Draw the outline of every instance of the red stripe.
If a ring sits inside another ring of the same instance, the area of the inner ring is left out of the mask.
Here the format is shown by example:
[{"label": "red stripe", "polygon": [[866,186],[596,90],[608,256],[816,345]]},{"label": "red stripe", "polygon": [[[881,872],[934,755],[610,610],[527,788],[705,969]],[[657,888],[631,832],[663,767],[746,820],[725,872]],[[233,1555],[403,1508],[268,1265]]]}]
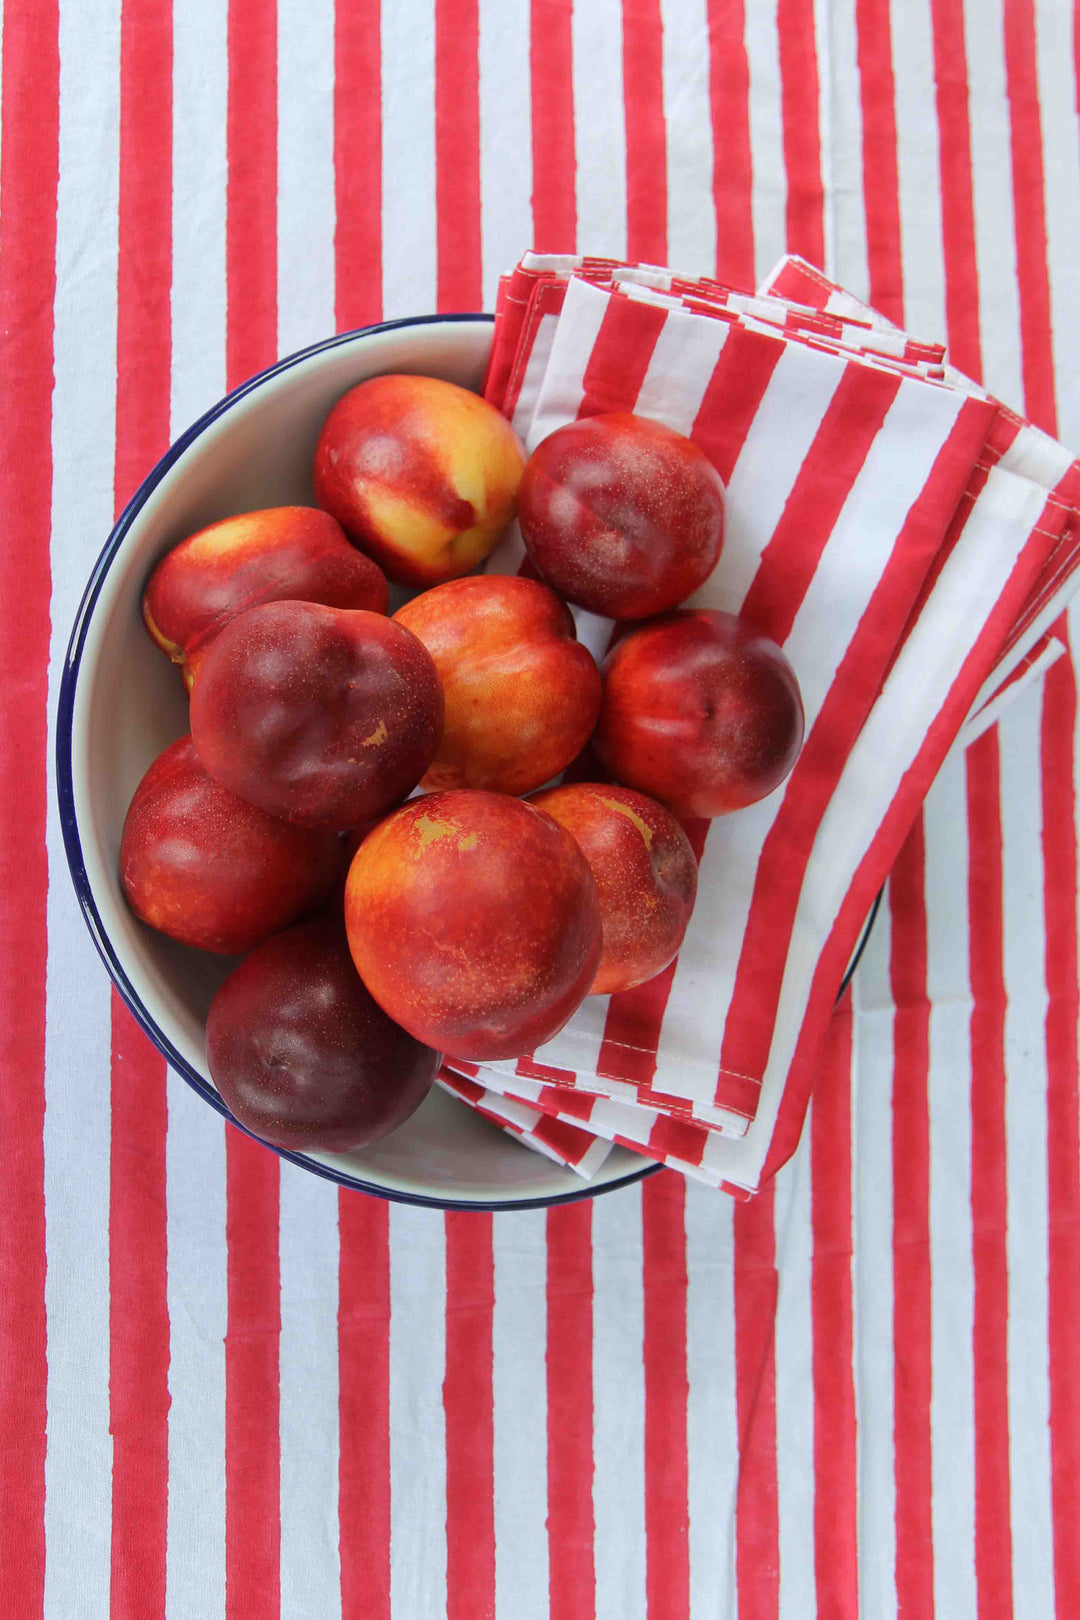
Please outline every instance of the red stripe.
[{"label": "red stripe", "polygon": [[730,480],[735,464],[784,348],[783,341],[733,325],[729,330],[708,384],[690,436],[709,458],[725,482]]},{"label": "red stripe", "polygon": [[1042,133],[1036,61],[1035,22],[1033,0],[1004,0],[1004,46],[1010,125],[1017,274],[1019,283],[1021,352],[1025,412],[1030,420],[1053,436],[1057,431],[1045,206]]},{"label": "red stripe", "polygon": [[893,1215],[894,1460],[896,1495],[896,1584],[900,1613],[923,1617],[933,1616],[931,1397],[931,1299],[928,1075],[930,1006],[927,994],[927,933],[924,826],[920,813],[900,852],[889,880],[894,1062],[892,1108]]},{"label": "red stripe", "polygon": [[765,548],[740,613],[782,644],[786,640],[832,532],[901,386],[899,377],[852,363],[846,365],[785,505],[783,514]]},{"label": "red stripe", "polygon": [[[1080,1547],[1076,1535],[1076,1504],[1080,1497],[1080,1290],[1080,1107],[1078,1103],[1078,1024],[1080,997],[1078,993],[1076,796],[1074,776],[1077,709],[1076,674],[1070,658],[1061,658],[1045,677],[1041,735],[1046,983],[1049,1000],[1046,1018],[1047,1088],[1049,1349],[1051,1476],[1056,1607],[1059,1615],[1080,1614]],[[1054,633],[1066,634],[1062,623]]]},{"label": "red stripe", "polygon": [[19,608],[10,614],[0,645],[0,882],[9,923],[0,929],[0,1004],[10,1012],[0,1022],[0,1137],[5,1145],[0,1163],[0,1549],[7,1610],[28,1617],[42,1612],[44,1573],[44,1483],[46,1404],[45,1235],[43,1161],[47,858],[45,846],[50,574],[51,427],[58,148],[58,17],[55,3],[9,7],[4,17],[2,76],[3,135],[0,174],[0,328],[5,342],[0,377],[0,506],[8,516],[9,543],[0,547],[0,599]]},{"label": "red stripe", "polygon": [[968,81],[963,0],[931,0],[936,108],[939,133],[939,158],[946,321],[950,354],[954,364],[977,381],[981,376],[978,275],[976,257]]},{"label": "red stripe", "polygon": [[389,1205],[345,1189],[339,1194],[339,1291],[338,1314],[339,1387],[339,1512],[342,1620],[390,1620],[390,1516],[389,1361],[390,1296]]},{"label": "red stripe", "polygon": [[225,1341],[225,1535],[227,1620],[248,1620],[254,1615],[274,1620],[280,1611],[280,1478],[279,1397],[280,1291],[278,1236],[279,1212],[279,1161],[272,1152],[231,1126],[226,1132],[227,1203],[227,1329]]},{"label": "red stripe", "polygon": [[689,1613],[687,1412],[688,1390],[686,1327],[687,1287],[684,1178],[672,1172],[649,1177],[642,1186],[643,1285],[644,1291],[644,1484],[646,1544],[646,1601],[649,1620],[684,1620]]},{"label": "red stripe", "polygon": [[745,0],[707,0],[710,65],[710,106],[714,152],[713,191],[717,233],[716,277],[732,286],[749,291],[755,286],[753,228],[751,198],[752,168],[749,116],[749,66],[745,43]]},{"label": "red stripe", "polygon": [[976,403],[972,416],[965,405],[908,517],[858,627],[846,651],[784,791],[784,797],[763,843],[721,1050],[721,1088],[727,1073],[762,1076],[768,1059],[787,948],[796,915],[807,859],[845,762],[870,709],[929,562],[941,537],[943,516],[953,509],[981,437],[985,407]]},{"label": "red stripe", "polygon": [[336,290],[335,315],[338,330],[347,330],[378,322],[382,316],[382,227],[381,8],[379,0],[350,0],[335,7],[334,163],[336,223],[335,228]]},{"label": "red stripe", "polygon": [[622,0],[623,87],[625,119],[627,259],[663,265],[667,262],[667,144],[663,91],[663,30],[660,0]]},{"label": "red stripe", "polygon": [[577,230],[575,180],[576,158],[573,92],[572,17],[570,4],[554,4],[549,0],[531,0],[530,41],[532,156],[532,199],[534,244],[537,251],[547,253],[574,253]]},{"label": "red stripe", "polygon": [[[112,993],[110,1197],[110,1428],[113,1438],[111,1566],[112,1608],[116,1614],[164,1615],[168,1492],[169,1324],[167,1298],[166,1177],[166,1064]],[[172,192],[172,8],[161,0],[137,9],[124,7],[121,18],[117,324],[117,379],[114,489],[118,511],[169,443],[170,424]]]},{"label": "red stripe", "polygon": [[559,1620],[593,1620],[595,1605],[594,1522],[592,1501],[593,1459],[592,1312],[592,1210],[588,1200],[552,1208],[547,1215],[547,1367],[549,1598],[551,1615]]},{"label": "red stripe", "polygon": [[230,389],[274,361],[277,355],[277,83],[276,54],[277,24],[275,0],[229,0],[227,148],[228,152],[226,269],[227,301],[226,371]]},{"label": "red stripe", "polygon": [[447,1620],[477,1620],[495,1613],[495,1570],[492,1354],[494,1291],[491,1215],[449,1211],[445,1217],[446,1255],[446,1355],[443,1394],[446,1428]]},{"label": "red stripe", "polygon": [[1011,1531],[1009,1461],[1007,1216],[1004,1033],[1006,998],[1003,968],[1003,887],[1001,857],[1000,766],[998,733],[994,727],[973,743],[966,755],[970,857],[969,880],[972,1075],[971,1086],[972,1152],[971,1171],[974,1283],[975,1564],[980,1615],[1002,1620],[1012,1614]]},{"label": "red stripe", "polygon": [[578,411],[579,418],[611,411],[631,408],[642,386],[658,339],[667,317],[665,309],[614,294],[610,297],[584,373],[582,401]]},{"label": "red stripe", "polygon": [[777,1620],[779,1609],[779,1538],[776,1442],[775,1321],[778,1287],[775,1257],[773,1186],[768,1185],[751,1201],[737,1204],[733,1214],[736,1392],[739,1456],[736,1514],[736,1572],[739,1620]]},{"label": "red stripe", "polygon": [[787,182],[786,221],[787,252],[799,254],[817,266],[824,267],[824,192],[821,175],[821,153],[819,123],[819,79],[816,52],[813,0],[777,0],[776,10],[778,34],[784,157]]},{"label": "red stripe", "polygon": [[[274,1620],[280,1605],[280,1462],[279,1405],[280,1284],[278,1251],[279,1161],[275,1155],[233,1128],[226,1133],[227,1185],[228,1319],[225,1349],[226,1397],[226,1599],[228,1620],[246,1620],[253,1612]],[[276,7],[273,0],[229,0],[228,34],[227,333],[227,380],[230,388],[272,361],[277,353],[276,211],[277,177]]]},{"label": "red stripe", "polygon": [[812,1309],[814,1416],[814,1519],[817,1613],[843,1620],[858,1620],[857,1466],[852,1273],[851,1108],[852,1013],[850,995],[846,995],[831,1022],[823,1052],[811,1119]]},{"label": "red stripe", "polygon": [[479,145],[478,0],[435,0],[435,117],[437,237],[437,306],[440,312],[475,311],[482,309]]},{"label": "red stripe", "polygon": [[863,192],[866,222],[870,304],[899,325],[903,319],[903,279],[901,253],[895,93],[889,8],[874,0],[856,0],[857,53],[861,95]]},{"label": "red stripe", "polygon": [[112,1041],[109,1245],[110,1265],[110,1427],[113,1445],[111,1565],[111,1611],[118,1616],[164,1616],[165,1588],[168,1487],[168,1380],[170,1335],[166,1288],[167,1265],[165,1144],[167,1123],[166,1066],[114,992],[112,996]]}]

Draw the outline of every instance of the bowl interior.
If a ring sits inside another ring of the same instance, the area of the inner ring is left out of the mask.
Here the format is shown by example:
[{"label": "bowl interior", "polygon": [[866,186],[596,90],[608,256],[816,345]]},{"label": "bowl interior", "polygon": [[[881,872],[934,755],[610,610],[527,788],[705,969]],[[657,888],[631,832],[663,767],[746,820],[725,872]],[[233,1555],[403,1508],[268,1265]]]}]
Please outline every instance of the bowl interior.
[{"label": "bowl interior", "polygon": [[[144,581],[160,557],[185,535],[216,519],[267,506],[314,503],[310,468],[319,428],[330,407],[349,387],[371,375],[394,371],[438,376],[466,387],[479,388],[492,337],[489,317],[460,317],[398,323],[330,341],[283,362],[216,406],[175,444],[131,501],[99,562],[75,627],[61,702],[59,772],[73,876],[96,941],[122,993],[160,1048],[207,1099],[225,1111],[209,1081],[203,1026],[213,994],[234,963],[183,947],[137,922],[124,903],[117,878],[120,834],[130,796],[154,757],[188,729],[187,701],[176,671],[152,644],[140,619]],[[396,1197],[436,1202],[494,1205],[550,1201],[616,1185],[649,1171],[639,1156],[617,1147],[590,1184],[526,1148],[436,1088],[413,1118],[390,1137],[359,1154],[287,1155],[322,1173]]]}]

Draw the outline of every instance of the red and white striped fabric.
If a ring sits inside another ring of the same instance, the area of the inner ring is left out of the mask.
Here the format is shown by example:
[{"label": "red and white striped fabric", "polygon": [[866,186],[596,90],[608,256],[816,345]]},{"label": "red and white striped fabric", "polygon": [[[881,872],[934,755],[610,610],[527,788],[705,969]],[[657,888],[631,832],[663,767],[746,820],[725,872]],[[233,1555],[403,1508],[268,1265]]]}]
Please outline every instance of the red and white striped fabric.
[{"label": "red and white striped fabric", "polygon": [[544,1156],[570,1168],[587,1180],[593,1176],[607,1158],[611,1144],[595,1134],[577,1127],[574,1123],[553,1117],[521,1098],[508,1097],[477,1083],[470,1077],[456,1074],[444,1067],[437,1080],[441,1087],[465,1103],[476,1112]]},{"label": "red and white striped fabric", "polygon": [[414,1209],[340,1192],[231,1133],[154,1055],[113,999],[71,894],[49,783],[50,726],[69,623],[111,519],[171,437],[251,370],[334,329],[431,310],[493,308],[497,274],[522,245],[680,265],[749,288],[790,248],[907,328],[947,342],[955,364],[1058,438],[1080,443],[1080,153],[1073,11],[1064,0],[816,0],[544,4],[337,0],[4,0],[0,160],[0,598],[8,609],[0,645],[0,1236],[0,1610],[27,1618],[384,1620],[893,1620],[1073,1620],[1080,1610],[1075,1504],[1080,1468],[1080,1137],[1077,1095],[1077,700],[1074,661],[1062,657],[966,755],[949,757],[903,847],[846,1013],[831,1024],[799,1150],[755,1199],[741,1204],[667,1172],[595,1201],[502,1216]]}]

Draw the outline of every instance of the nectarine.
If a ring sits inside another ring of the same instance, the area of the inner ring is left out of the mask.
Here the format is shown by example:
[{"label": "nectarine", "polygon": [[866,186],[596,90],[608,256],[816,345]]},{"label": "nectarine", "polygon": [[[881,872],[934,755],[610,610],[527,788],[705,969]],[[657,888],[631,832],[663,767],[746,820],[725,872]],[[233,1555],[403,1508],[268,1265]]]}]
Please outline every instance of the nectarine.
[{"label": "nectarine", "polygon": [[343,396],[328,414],[318,441],[313,472],[316,500],[339,521],[356,545],[376,560],[394,582],[429,586],[468,573],[493,550],[513,518],[524,458],[520,442],[505,418],[478,395],[448,382],[423,376],[385,375],[362,382]]},{"label": "nectarine", "polygon": [[388,1014],[420,1040],[458,1058],[480,1061],[522,1055],[550,1039],[569,1019],[592,984],[602,944],[598,892],[589,866],[573,839],[547,815],[520,800],[493,793],[463,790],[420,797],[393,813],[368,834],[355,855],[346,885],[345,918],[354,961],[372,994]]},{"label": "nectarine", "polygon": [[535,795],[529,802],[553,817],[574,839],[588,861],[598,888],[603,936],[602,952],[590,994],[607,994],[629,989],[654,977],[672,962],[682,943],[696,897],[698,865],[687,835],[673,815],[653,798],[615,785],[579,783],[557,787]]},{"label": "nectarine", "polygon": [[577,755],[593,730],[600,707],[600,673],[589,651],[578,642],[570,610],[545,586],[525,578],[489,575],[451,581],[415,597],[394,615],[428,647],[442,681],[446,702],[446,719],[441,743],[421,785],[430,790],[470,787],[521,795],[558,775]]},{"label": "nectarine", "polygon": [[408,629],[380,615],[291,601],[265,604],[237,616],[214,639],[204,657],[192,695],[191,724],[196,747],[207,769],[224,785],[270,813],[311,826],[348,830],[379,815],[409,794],[431,762],[441,734],[444,704],[439,678],[429,653]]},{"label": "nectarine", "polygon": [[802,701],[794,671],[780,647],[752,625],[729,613],[703,610],[674,612],[630,632],[615,643],[605,660],[603,698],[594,744],[604,765],[620,783],[655,797],[680,816],[713,817],[753,804],[774,790],[790,772],[801,748],[804,723]]},{"label": "nectarine", "polygon": [[352,1151],[373,1143],[401,1125],[424,1100],[441,1062],[440,1055],[408,1035],[377,1006],[354,969],[341,920],[318,919],[287,930],[260,946],[230,975],[213,999],[207,1025],[207,1055],[213,1082],[238,1121],[266,1141],[291,1150]]},{"label": "nectarine", "polygon": [[388,602],[387,580],[375,563],[351,545],[340,525],[328,514],[313,507],[282,507],[255,511],[224,519],[187,537],[169,551],[151,574],[143,599],[143,617],[151,637],[179,667],[186,686],[190,691],[197,666],[212,637],[240,612],[264,602],[287,599],[304,600],[335,607],[386,613]]},{"label": "nectarine", "polygon": [[244,953],[324,900],[330,891],[341,860],[337,836],[284,822],[229,792],[209,775],[200,762],[190,737],[184,737],[165,750],[150,767],[136,789],[123,825],[119,857],[121,885],[134,912],[146,923],[186,944],[228,955]]},{"label": "nectarine", "polygon": [[629,413],[602,413],[570,423],[545,438],[529,458],[521,482],[518,514],[526,550],[541,577],[570,601],[616,620],[637,619],[671,609],[691,595],[710,575],[721,553],[724,530],[724,485],[711,462],[691,440],[660,423]]}]

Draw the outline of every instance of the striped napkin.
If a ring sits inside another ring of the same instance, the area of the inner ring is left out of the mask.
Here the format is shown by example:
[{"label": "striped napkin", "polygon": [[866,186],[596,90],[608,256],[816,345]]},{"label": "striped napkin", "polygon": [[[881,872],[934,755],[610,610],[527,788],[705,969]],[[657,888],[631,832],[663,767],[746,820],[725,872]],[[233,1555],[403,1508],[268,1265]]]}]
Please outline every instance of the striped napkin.
[{"label": "striped napkin", "polygon": [[[762,295],[747,295],[658,268],[527,258],[504,284],[487,389],[532,448],[567,420],[607,410],[635,410],[689,434],[715,463],[729,490],[725,553],[692,604],[744,612],[784,646],[800,680],[808,720],[804,750],[788,782],[765,802],[737,815],[688,827],[702,865],[697,907],[678,962],[652,983],[615,997],[589,997],[564,1031],[529,1059],[488,1064],[476,1082],[550,1111],[561,1096],[568,1122],[589,1098],[588,1128],[748,1192],[792,1150],[801,1125],[816,1051],[859,928],[942,758],[974,714],[1041,656],[1048,602],[1058,611],[1075,563],[1073,458],[949,368],[940,347],[919,343],[787,260]],[[601,657],[611,636],[611,622],[579,612],[579,636]],[[510,535],[488,566],[516,572],[524,558],[519,535]],[[606,1103],[641,1112],[632,1133],[624,1111],[615,1125]]]},{"label": "striped napkin", "polygon": [[559,1164],[573,1170],[584,1179],[590,1179],[599,1170],[610,1152],[611,1142],[525,1100],[488,1089],[473,1079],[444,1068],[436,1079],[440,1087],[464,1102],[478,1114],[513,1135],[526,1146]]}]

